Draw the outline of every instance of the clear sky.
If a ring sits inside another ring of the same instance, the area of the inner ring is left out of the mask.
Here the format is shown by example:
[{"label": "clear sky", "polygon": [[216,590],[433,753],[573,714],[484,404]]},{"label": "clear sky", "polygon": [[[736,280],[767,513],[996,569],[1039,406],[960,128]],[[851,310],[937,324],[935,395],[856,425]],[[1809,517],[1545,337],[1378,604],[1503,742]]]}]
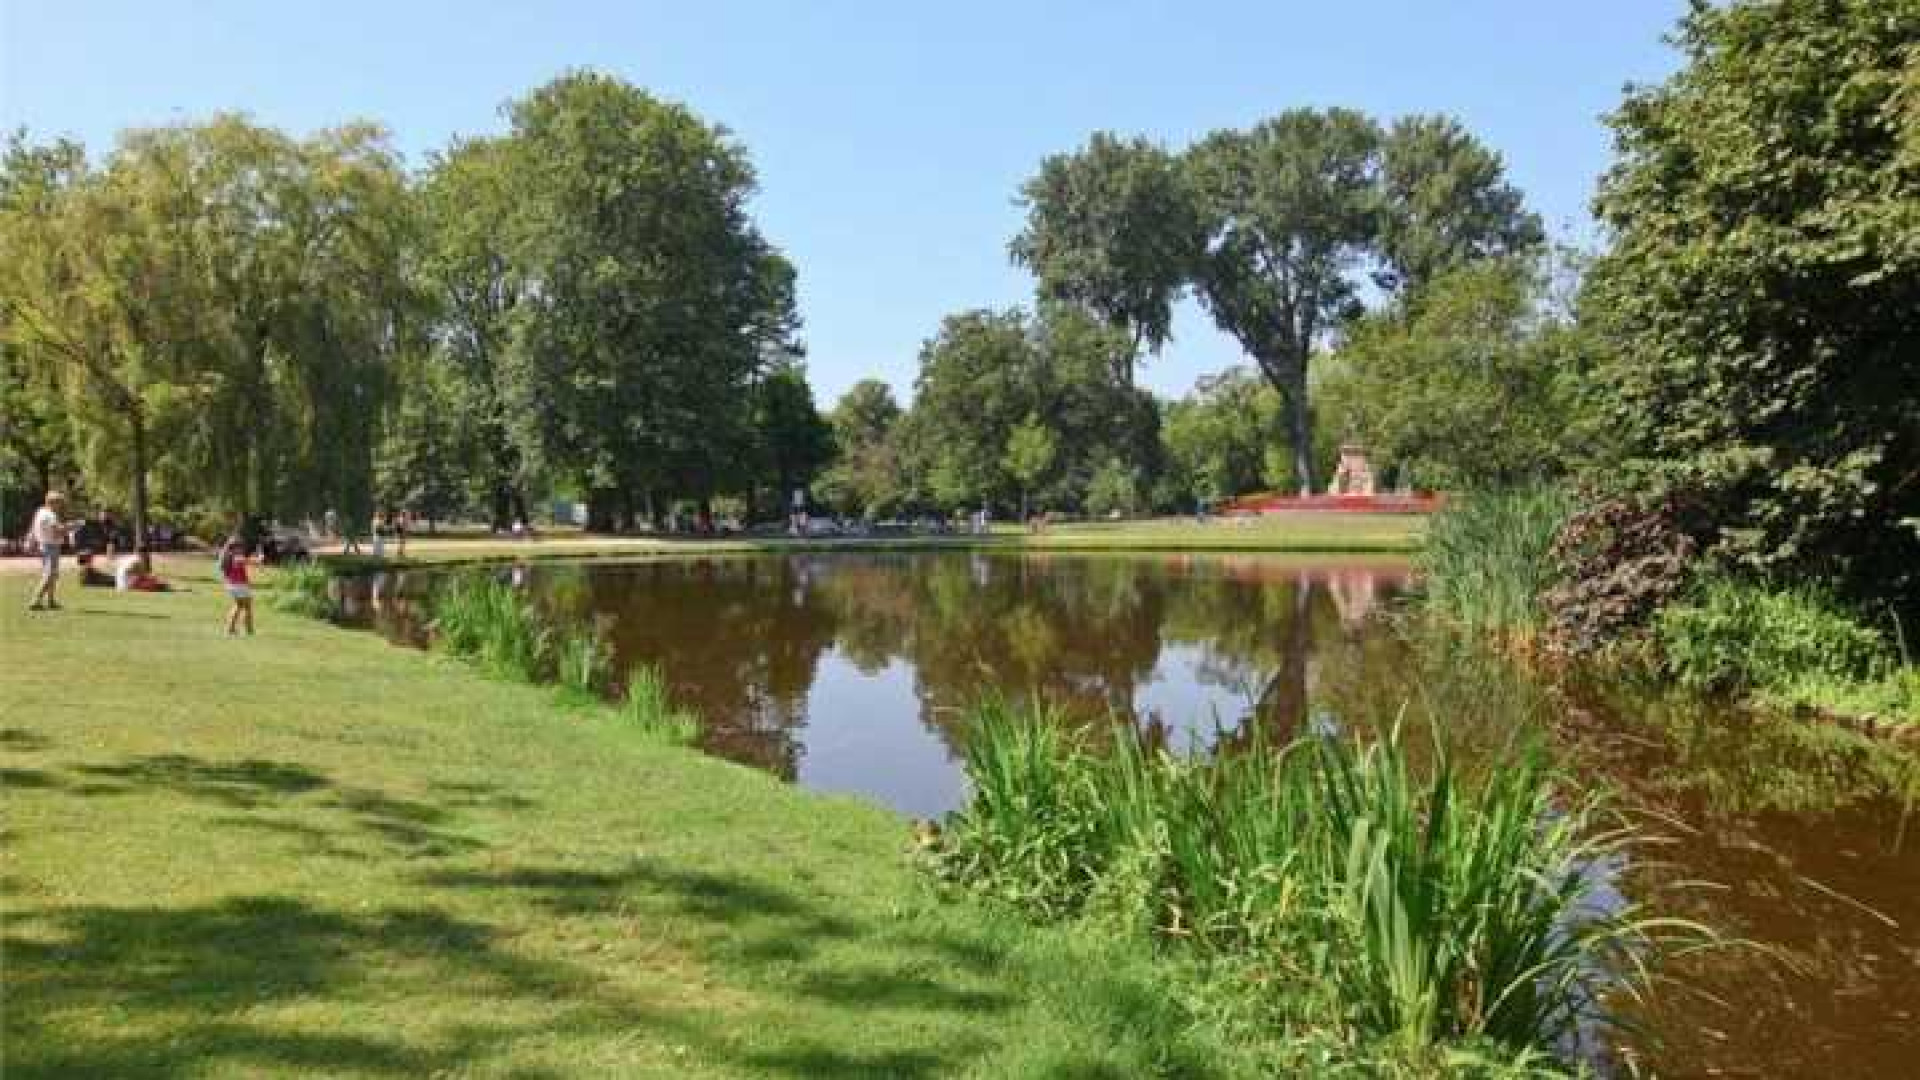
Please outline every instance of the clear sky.
[{"label": "clear sky", "polygon": [[[98,153],[122,128],[189,120],[232,108],[298,133],[361,117],[384,123],[413,167],[455,135],[499,131],[501,104],[573,66],[612,72],[731,128],[746,142],[761,176],[757,219],[798,266],[810,373],[825,409],[854,380],[876,375],[910,391],[918,348],[950,311],[1026,302],[1032,282],[1004,253],[1022,218],[1015,192],[1045,154],[1074,147],[1099,128],[1147,135],[1176,148],[1215,128],[1247,126],[1286,107],[1348,105],[1384,118],[1408,112],[1449,111],[1505,155],[1511,174],[1559,237],[1591,239],[1587,204],[1611,147],[1601,120],[1627,83],[1663,79],[1676,60],[1663,41],[1685,0],[1349,0],[921,2],[568,0],[339,0],[310,4],[200,0],[0,0],[0,127],[76,136]],[[1190,303],[1176,322],[1176,341],[1145,367],[1144,382],[1160,392],[1183,393],[1197,377],[1242,361],[1238,350]]]}]

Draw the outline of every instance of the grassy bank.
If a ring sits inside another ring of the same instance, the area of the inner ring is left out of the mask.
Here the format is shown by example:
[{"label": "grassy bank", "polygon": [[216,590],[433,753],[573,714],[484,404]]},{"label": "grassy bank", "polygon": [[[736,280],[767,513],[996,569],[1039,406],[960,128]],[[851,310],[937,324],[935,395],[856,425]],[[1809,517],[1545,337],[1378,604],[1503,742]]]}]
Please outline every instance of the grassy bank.
[{"label": "grassy bank", "polygon": [[904,855],[908,832],[897,818],[862,804],[807,794],[636,730],[611,707],[558,708],[555,691],[485,678],[470,666],[262,607],[260,638],[230,641],[220,632],[223,601],[199,562],[168,563],[192,593],[148,596],[72,589],[63,614],[24,614],[25,578],[0,580],[0,661],[6,704],[0,750],[5,770],[5,1070],[8,1077],[289,1075],[1038,1076],[1234,1075],[1247,1059],[1180,1014],[1146,951],[1067,930],[1035,930],[981,906],[937,901]]},{"label": "grassy bank", "polygon": [[[597,536],[568,531],[546,535],[536,541],[509,541],[485,536],[425,537],[410,541],[407,559],[388,563],[440,564],[502,560],[613,558],[663,554],[713,554],[810,551],[1021,550],[1108,551],[1217,551],[1331,553],[1406,553],[1420,549],[1427,523],[1420,515],[1341,513],[1294,513],[1239,519],[1214,518],[1202,523],[1186,518],[1061,525],[1041,534],[1002,525],[984,537],[971,535],[793,539],[784,537],[713,539]],[[374,565],[369,556],[343,556],[329,549],[324,557],[342,567]]]}]

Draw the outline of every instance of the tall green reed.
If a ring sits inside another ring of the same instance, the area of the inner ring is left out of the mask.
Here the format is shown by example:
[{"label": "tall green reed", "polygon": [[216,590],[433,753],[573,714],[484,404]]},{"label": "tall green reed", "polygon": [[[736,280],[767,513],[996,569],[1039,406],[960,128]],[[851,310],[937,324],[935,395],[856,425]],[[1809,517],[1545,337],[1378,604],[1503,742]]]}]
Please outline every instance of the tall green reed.
[{"label": "tall green reed", "polygon": [[1208,757],[1178,757],[1148,745],[1132,725],[1121,725],[1104,748],[1068,735],[1047,708],[987,703],[972,714],[964,758],[975,796],[949,823],[939,866],[950,879],[1049,918],[1093,917],[1149,930],[1161,939],[1259,971],[1277,1001],[1313,1001],[1318,1020],[1416,1050],[1489,1041],[1517,1053],[1549,1051],[1599,1013],[1599,1000],[1608,991],[1639,992],[1650,984],[1650,962],[1669,948],[1709,937],[1703,927],[1652,917],[1602,891],[1602,869],[1621,863],[1639,837],[1610,821],[1597,800],[1561,804],[1551,775],[1537,756],[1519,755],[1470,784],[1436,747],[1433,767],[1418,775],[1397,731],[1363,749],[1345,740],[1312,737],[1285,747],[1255,745]]},{"label": "tall green reed", "polygon": [[656,666],[644,664],[633,668],[629,674],[620,712],[623,718],[637,730],[650,738],[677,745],[691,744],[698,735],[699,727],[694,714],[673,704],[664,676]]},{"label": "tall green reed", "polygon": [[556,678],[563,691],[580,698],[595,698],[609,686],[612,670],[612,656],[610,648],[597,627],[589,625],[579,630],[556,635],[553,649]]},{"label": "tall green reed", "polygon": [[1554,488],[1520,492],[1465,494],[1453,500],[1432,519],[1418,561],[1423,577],[1423,591],[1428,608],[1443,618],[1473,630],[1527,635],[1539,628],[1544,618],[1540,597],[1555,580],[1551,549],[1572,508],[1568,496]]},{"label": "tall green reed", "polygon": [[336,605],[332,590],[334,577],[330,571],[314,562],[303,562],[276,568],[267,582],[271,606],[278,611],[319,619],[330,619],[335,615]]},{"label": "tall green reed", "polygon": [[551,669],[553,635],[540,621],[532,606],[515,589],[486,575],[458,575],[434,597],[432,624],[434,644],[450,653],[473,659],[499,676],[533,682],[542,681]]}]

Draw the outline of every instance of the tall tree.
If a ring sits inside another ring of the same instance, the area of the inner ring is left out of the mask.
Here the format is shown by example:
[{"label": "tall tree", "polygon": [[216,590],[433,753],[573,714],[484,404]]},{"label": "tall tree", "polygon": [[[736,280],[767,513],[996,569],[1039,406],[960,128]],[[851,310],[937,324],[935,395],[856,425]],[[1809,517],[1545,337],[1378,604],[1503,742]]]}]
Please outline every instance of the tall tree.
[{"label": "tall tree", "polygon": [[1210,501],[1254,491],[1260,487],[1269,450],[1275,446],[1280,410],[1277,394],[1262,379],[1244,368],[1233,368],[1219,375],[1200,378],[1191,394],[1167,407],[1164,431],[1176,497]]},{"label": "tall tree", "polygon": [[590,525],[630,524],[637,505],[656,492],[711,486],[736,459],[745,439],[744,394],[754,374],[790,351],[796,327],[792,267],[767,244],[746,214],[755,176],[740,145],[681,105],[666,103],[609,76],[580,71],[559,78],[511,106],[512,135],[527,170],[512,228],[527,277],[539,284],[518,306],[506,380],[516,439],[527,458],[577,476],[588,493]]},{"label": "tall tree", "polygon": [[1526,210],[1521,192],[1506,179],[1501,158],[1448,115],[1400,117],[1389,129],[1382,144],[1381,173],[1384,201],[1379,248],[1384,269],[1378,276],[1382,286],[1404,292],[1416,290],[1445,270],[1474,261],[1521,254],[1538,247],[1545,238],[1538,216]]},{"label": "tall tree", "polygon": [[817,410],[803,370],[798,364],[785,364],[767,373],[756,384],[752,393],[756,475],[748,480],[752,485],[766,484],[772,488],[777,505],[784,505],[794,491],[804,488],[834,459],[833,429]]},{"label": "tall tree", "polygon": [[1038,415],[1030,415],[1008,436],[1003,463],[1005,470],[1018,487],[1020,494],[1020,514],[1022,522],[1030,518],[1030,496],[1053,466],[1057,455],[1058,445],[1052,430],[1042,423]]},{"label": "tall tree", "polygon": [[1427,489],[1504,488],[1559,477],[1585,455],[1578,441],[1588,433],[1579,411],[1578,390],[1593,350],[1581,330],[1545,310],[1546,267],[1535,259],[1485,259],[1444,271],[1418,291],[1357,321],[1323,371],[1327,378],[1315,389],[1337,434],[1367,443],[1376,466],[1394,469],[1402,479]]},{"label": "tall tree", "polygon": [[136,152],[118,154],[104,173],[90,173],[76,144],[33,147],[16,135],[7,152],[7,198],[0,210],[0,244],[9,254],[0,264],[0,295],[9,347],[23,351],[53,372],[69,415],[80,431],[97,486],[107,489],[119,482],[130,503],[137,535],[144,535],[148,519],[148,488],[156,454],[155,427],[170,415],[178,417],[195,387],[195,361],[200,354],[196,318],[205,308],[208,262],[200,237],[180,224],[195,201],[175,168]]},{"label": "tall tree", "polygon": [[1780,0],[1694,6],[1675,35],[1688,63],[1666,83],[1632,93],[1612,119],[1620,160],[1604,179],[1596,206],[1615,242],[1593,272],[1590,311],[1617,347],[1603,375],[1617,424],[1656,474],[1695,493],[1715,519],[1720,553],[1762,571],[1835,574],[1860,596],[1920,603],[1920,249],[1920,5],[1869,0]]},{"label": "tall tree", "polygon": [[1078,152],[1048,156],[1021,192],[1029,211],[1026,226],[1009,247],[1014,260],[1035,272],[1041,299],[1078,305],[1121,334],[1124,346],[1111,358],[1117,378],[1129,387],[1142,346],[1156,352],[1171,336],[1173,303],[1183,289],[1201,240],[1200,225],[1176,158],[1144,139],[1125,140],[1100,131]]},{"label": "tall tree", "polygon": [[1199,294],[1219,326],[1241,343],[1285,402],[1296,482],[1302,493],[1314,490],[1313,426],[1308,395],[1308,366],[1317,342],[1359,309],[1353,274],[1374,244],[1379,213],[1378,154],[1382,134],[1372,120],[1350,109],[1286,111],[1247,132],[1215,132],[1189,151],[1187,163],[1208,240],[1198,271]]},{"label": "tall tree", "polygon": [[902,412],[888,384],[875,378],[859,381],[844,394],[829,416],[835,443],[835,461],[816,485],[824,499],[844,511],[874,518],[898,508],[910,492],[899,452],[898,427]]},{"label": "tall tree", "polygon": [[471,482],[497,530],[528,517],[527,494],[533,478],[531,464],[514,438],[505,395],[505,360],[514,340],[514,314],[533,288],[515,241],[521,184],[526,172],[516,160],[516,144],[504,138],[460,139],[435,159],[417,198],[424,235],[420,272],[436,301],[432,340],[454,377],[446,400],[466,432],[473,453]]}]

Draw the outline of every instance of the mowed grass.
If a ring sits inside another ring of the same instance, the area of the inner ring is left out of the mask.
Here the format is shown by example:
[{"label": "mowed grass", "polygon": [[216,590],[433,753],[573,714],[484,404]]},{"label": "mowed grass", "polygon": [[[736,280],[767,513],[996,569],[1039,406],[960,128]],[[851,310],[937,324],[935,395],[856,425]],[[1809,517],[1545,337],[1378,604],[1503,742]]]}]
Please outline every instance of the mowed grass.
[{"label": "mowed grass", "polygon": [[194,591],[164,596],[67,589],[63,614],[22,612],[30,578],[0,577],[0,783],[4,783],[4,1074],[14,1078],[92,1076],[1060,1076],[1219,1075],[1237,1072],[1231,1048],[1209,1044],[1175,1012],[1148,956],[1088,936],[1027,927],[975,904],[937,898],[909,859],[907,824],[875,807],[817,796],[623,728],[611,708],[559,709],[552,690],[488,680],[473,667],[261,607],[259,638],[230,640],[222,632],[223,601],[201,561],[171,560],[164,569]]}]

